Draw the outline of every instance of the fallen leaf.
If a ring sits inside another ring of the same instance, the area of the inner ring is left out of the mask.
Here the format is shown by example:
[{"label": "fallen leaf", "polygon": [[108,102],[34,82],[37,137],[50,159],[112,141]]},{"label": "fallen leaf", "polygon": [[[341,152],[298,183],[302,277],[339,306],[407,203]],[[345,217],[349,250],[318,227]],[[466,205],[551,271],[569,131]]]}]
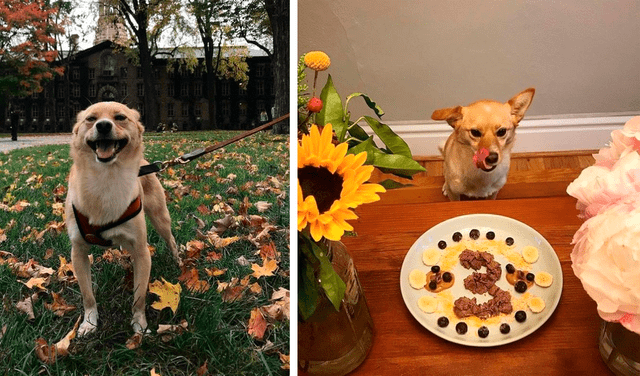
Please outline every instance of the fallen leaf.
[{"label": "fallen leaf", "polygon": [[207,362],[209,361],[205,361],[205,363],[200,367],[196,370],[196,375],[199,376],[203,376],[208,375],[208,367]]},{"label": "fallen leaf", "polygon": [[250,291],[255,294],[259,294],[262,292],[262,288],[259,283],[255,282],[249,286]]},{"label": "fallen leaf", "polygon": [[127,340],[125,345],[129,350],[133,350],[136,349],[141,346],[143,336],[142,333],[135,333],[134,335]]},{"label": "fallen leaf", "polygon": [[68,349],[70,345],[71,340],[75,338],[80,321],[83,316],[79,316],[72,330],[67,335],[54,345],[49,345],[45,339],[41,338],[36,339],[36,343],[35,352],[37,357],[43,362],[49,364],[54,364],[58,357],[63,357],[69,355]]},{"label": "fallen leaf", "polygon": [[208,253],[206,257],[206,260],[211,262],[219,260],[222,258],[222,254],[214,251],[212,251]]},{"label": "fallen leaf", "polygon": [[56,293],[52,291],[53,302],[44,304],[45,308],[49,309],[56,315],[62,317],[67,313],[75,310],[77,307],[70,305],[62,298],[61,294]]},{"label": "fallen leaf", "polygon": [[243,238],[236,236],[224,238],[221,238],[217,233],[213,232],[208,232],[206,236],[208,241],[212,245],[217,249],[223,248]]},{"label": "fallen leaf", "polygon": [[211,214],[211,210],[207,208],[207,206],[203,204],[202,204],[198,206],[197,209],[198,212],[203,215],[207,215]]},{"label": "fallen leaf", "polygon": [[199,278],[197,269],[193,268],[187,269],[189,268],[183,268],[183,273],[177,279],[183,282],[185,286],[189,291],[196,292],[203,292],[207,291],[210,287],[209,283],[205,281],[200,280]]},{"label": "fallen leaf", "polygon": [[158,325],[157,334],[161,334],[172,333],[181,334],[188,329],[188,322],[184,319],[178,324],[162,324]]},{"label": "fallen leaf", "polygon": [[273,259],[265,259],[262,266],[255,264],[251,264],[252,271],[254,271],[252,275],[256,278],[259,278],[265,276],[273,276],[278,267],[277,261]]},{"label": "fallen leaf", "polygon": [[39,277],[37,278],[32,278],[25,282],[19,281],[22,283],[28,288],[31,289],[35,287],[36,287],[44,291],[46,291],[46,286],[44,286],[49,284],[49,278]]},{"label": "fallen leaf", "polygon": [[272,259],[277,260],[280,258],[280,254],[276,249],[275,245],[272,241],[270,243],[262,245],[260,248],[259,253],[260,257],[264,260],[265,259]]},{"label": "fallen leaf", "polygon": [[254,204],[254,205],[258,211],[258,212],[262,213],[265,212],[271,208],[272,205],[273,204],[265,201],[259,201]]},{"label": "fallen leaf", "polygon": [[251,312],[251,316],[249,320],[248,327],[248,334],[255,339],[262,340],[264,336],[265,332],[267,328],[267,322],[258,308],[254,308]]},{"label": "fallen leaf", "polygon": [[238,210],[239,215],[246,217],[248,214],[248,209],[253,205],[249,202],[249,198],[246,196],[245,196],[243,201],[240,205],[240,206]]},{"label": "fallen leaf", "polygon": [[159,297],[159,300],[150,305],[153,308],[160,311],[165,308],[170,308],[175,315],[180,301],[180,295],[182,288],[179,283],[173,284],[169,283],[163,277],[161,281],[157,280],[149,284],[149,292],[155,294]]},{"label": "fallen leaf", "polygon": [[236,261],[240,266],[249,266],[251,264],[244,256],[240,256]]},{"label": "fallen leaf", "polygon": [[286,355],[279,352],[278,353],[280,361],[284,364],[281,367],[281,369],[289,370],[290,368],[290,355]]},{"label": "fallen leaf", "polygon": [[212,227],[209,231],[210,232],[214,232],[220,235],[222,235],[226,230],[235,226],[236,222],[235,218],[231,214],[227,214],[226,216],[221,219],[215,221],[213,226]]},{"label": "fallen leaf", "polygon": [[202,251],[204,250],[205,246],[204,242],[197,240],[194,240],[187,242],[186,246],[187,246],[186,254],[187,258],[199,258]]},{"label": "fallen leaf", "polygon": [[219,269],[215,267],[210,267],[212,268],[205,268],[205,271],[209,276],[214,277],[223,275],[227,270],[227,268],[221,269]]},{"label": "fallen leaf", "polygon": [[59,281],[71,283],[77,282],[75,277],[72,263],[68,263],[63,256],[59,255],[60,265],[58,269],[56,274]]},{"label": "fallen leaf", "polygon": [[45,254],[44,259],[47,260],[53,257],[54,251],[54,249],[52,248],[48,248],[45,252]]},{"label": "fallen leaf", "polygon": [[239,299],[242,295],[245,289],[245,287],[240,285],[235,285],[237,286],[228,286],[222,290],[222,299],[223,301],[228,303],[233,302]]},{"label": "fallen leaf", "polygon": [[148,244],[147,243],[147,248],[151,257],[152,256],[154,255],[156,251],[156,247],[152,245]]},{"label": "fallen leaf", "polygon": [[35,317],[33,309],[33,303],[37,301],[39,298],[39,293],[37,292],[16,303],[16,308],[20,311],[26,314],[27,314],[28,319],[31,320],[35,319]]}]

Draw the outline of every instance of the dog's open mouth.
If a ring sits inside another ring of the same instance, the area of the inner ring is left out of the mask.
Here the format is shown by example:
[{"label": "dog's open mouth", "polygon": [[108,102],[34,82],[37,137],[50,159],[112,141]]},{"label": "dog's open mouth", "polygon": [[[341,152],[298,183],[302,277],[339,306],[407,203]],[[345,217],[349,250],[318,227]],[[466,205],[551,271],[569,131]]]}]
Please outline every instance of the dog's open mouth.
[{"label": "dog's open mouth", "polygon": [[112,161],[121,150],[127,145],[128,141],[127,139],[121,139],[117,140],[113,139],[99,139],[95,140],[88,140],[87,144],[95,153],[99,161],[105,163]]},{"label": "dog's open mouth", "polygon": [[486,172],[490,172],[494,170],[497,166],[498,165],[494,165],[490,167],[485,163],[484,164],[482,167],[479,168]]}]

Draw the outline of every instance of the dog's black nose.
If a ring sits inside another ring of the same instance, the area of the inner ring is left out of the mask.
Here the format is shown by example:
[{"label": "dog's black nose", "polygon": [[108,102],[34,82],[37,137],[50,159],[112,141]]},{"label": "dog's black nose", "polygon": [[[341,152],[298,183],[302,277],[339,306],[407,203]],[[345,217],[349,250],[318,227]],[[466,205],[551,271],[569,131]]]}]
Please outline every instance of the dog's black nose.
[{"label": "dog's black nose", "polygon": [[110,132],[112,127],[112,123],[108,121],[104,120],[96,123],[95,126],[98,132],[102,134],[106,134]]},{"label": "dog's black nose", "polygon": [[493,152],[492,152],[485,158],[485,162],[492,165],[497,163],[499,158],[499,156],[497,153]]}]

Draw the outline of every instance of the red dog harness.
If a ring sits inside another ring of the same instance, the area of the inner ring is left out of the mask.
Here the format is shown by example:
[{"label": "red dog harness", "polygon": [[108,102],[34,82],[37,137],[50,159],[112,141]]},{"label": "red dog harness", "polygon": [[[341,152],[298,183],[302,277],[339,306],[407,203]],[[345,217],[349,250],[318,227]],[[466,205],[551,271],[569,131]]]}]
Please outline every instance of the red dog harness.
[{"label": "red dog harness", "polygon": [[84,240],[89,244],[109,247],[113,245],[112,241],[105,239],[101,236],[101,233],[107,230],[111,229],[120,225],[135,217],[142,209],[141,197],[139,196],[135,199],[134,199],[119,219],[113,222],[100,226],[91,225],[88,218],[78,211],[74,205],[72,205],[77,225]]}]

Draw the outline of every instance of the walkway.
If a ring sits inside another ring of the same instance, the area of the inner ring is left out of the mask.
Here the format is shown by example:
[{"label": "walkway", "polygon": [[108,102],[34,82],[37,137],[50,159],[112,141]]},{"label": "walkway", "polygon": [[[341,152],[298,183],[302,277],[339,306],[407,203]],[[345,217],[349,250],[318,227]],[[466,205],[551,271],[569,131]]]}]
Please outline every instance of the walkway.
[{"label": "walkway", "polygon": [[0,138],[0,153],[4,153],[16,149],[35,146],[54,144],[68,144],[71,139],[71,134],[55,134],[39,136],[21,136],[19,133],[17,141],[12,141],[10,137],[4,137]]}]

